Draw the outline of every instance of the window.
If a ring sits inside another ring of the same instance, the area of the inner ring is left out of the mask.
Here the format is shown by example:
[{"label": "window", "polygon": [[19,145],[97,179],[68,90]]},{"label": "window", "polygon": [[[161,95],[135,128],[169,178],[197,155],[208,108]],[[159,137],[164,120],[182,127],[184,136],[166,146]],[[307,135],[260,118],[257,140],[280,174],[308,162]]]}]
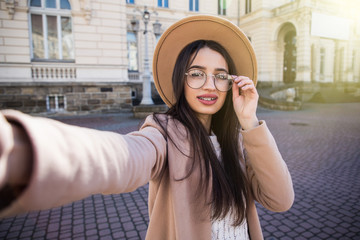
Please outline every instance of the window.
[{"label": "window", "polygon": [[62,111],[66,109],[66,100],[65,96],[61,95],[48,95],[46,99],[46,103],[47,111],[51,111],[53,112]]},{"label": "window", "polygon": [[325,48],[321,48],[320,51],[320,74],[323,76],[325,72],[324,70],[325,68]]},{"label": "window", "polygon": [[226,0],[218,0],[218,14],[221,15],[226,15]]},{"label": "window", "polygon": [[189,0],[189,9],[190,11],[194,11],[198,12],[199,10],[199,0]]},{"label": "window", "polygon": [[68,0],[31,0],[30,2],[31,50],[31,56],[33,60],[74,60],[74,48],[72,31],[71,7]]},{"label": "window", "polygon": [[168,0],[158,0],[158,7],[162,7],[166,8],[170,7],[168,5]]},{"label": "window", "polygon": [[135,0],[126,0],[126,3],[129,4],[135,4],[134,1]]},{"label": "window", "polygon": [[133,32],[128,32],[127,35],[127,39],[128,57],[128,71],[132,72],[136,72],[139,70],[138,65],[138,55],[137,42],[137,38],[135,33]]},{"label": "window", "polygon": [[245,13],[247,14],[251,12],[251,0],[246,0],[245,3]]}]

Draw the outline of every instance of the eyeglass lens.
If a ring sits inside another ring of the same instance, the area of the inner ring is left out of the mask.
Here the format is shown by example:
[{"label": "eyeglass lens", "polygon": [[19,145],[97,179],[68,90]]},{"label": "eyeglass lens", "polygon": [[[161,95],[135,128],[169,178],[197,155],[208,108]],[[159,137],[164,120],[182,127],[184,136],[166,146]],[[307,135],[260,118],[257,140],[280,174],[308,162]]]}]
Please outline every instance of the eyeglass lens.
[{"label": "eyeglass lens", "polygon": [[[207,77],[206,73],[200,70],[194,70],[191,70],[186,73],[187,78],[186,78],[188,86],[195,89],[201,88],[205,83],[207,79]],[[231,88],[232,84],[232,76],[226,73],[217,73],[219,74],[211,75],[211,76],[214,81],[216,89],[220,91],[227,91]]]}]

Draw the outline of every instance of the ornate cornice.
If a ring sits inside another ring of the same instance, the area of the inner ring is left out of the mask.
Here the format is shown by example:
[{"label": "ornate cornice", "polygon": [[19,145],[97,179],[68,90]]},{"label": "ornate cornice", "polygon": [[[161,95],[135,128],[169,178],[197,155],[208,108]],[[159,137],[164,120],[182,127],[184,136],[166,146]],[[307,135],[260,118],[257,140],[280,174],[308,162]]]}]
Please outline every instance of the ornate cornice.
[{"label": "ornate cornice", "polygon": [[17,5],[17,1],[13,0],[5,0],[6,7],[8,14],[11,20],[12,19],[14,18],[15,10],[15,6]]},{"label": "ornate cornice", "polygon": [[91,0],[80,0],[80,6],[82,13],[88,24],[90,23],[91,17],[92,15]]}]

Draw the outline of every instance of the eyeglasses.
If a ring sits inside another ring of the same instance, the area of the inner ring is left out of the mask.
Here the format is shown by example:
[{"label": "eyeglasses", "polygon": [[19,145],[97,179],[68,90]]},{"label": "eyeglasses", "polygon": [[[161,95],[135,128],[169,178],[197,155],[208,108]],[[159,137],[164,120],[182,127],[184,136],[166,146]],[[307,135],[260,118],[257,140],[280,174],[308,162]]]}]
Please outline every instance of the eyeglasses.
[{"label": "eyeglasses", "polygon": [[233,77],[230,74],[226,73],[222,73],[207,75],[204,71],[197,69],[192,69],[194,70],[190,70],[184,74],[187,76],[186,81],[188,86],[194,89],[198,89],[204,86],[206,82],[208,76],[210,76],[213,78],[214,84],[217,90],[224,92],[225,92],[231,89]]}]

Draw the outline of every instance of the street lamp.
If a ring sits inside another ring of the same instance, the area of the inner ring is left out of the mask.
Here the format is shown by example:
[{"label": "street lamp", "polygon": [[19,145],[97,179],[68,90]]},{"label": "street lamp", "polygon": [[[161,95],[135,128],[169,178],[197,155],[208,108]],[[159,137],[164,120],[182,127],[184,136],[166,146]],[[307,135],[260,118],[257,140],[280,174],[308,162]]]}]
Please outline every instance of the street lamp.
[{"label": "street lamp", "polygon": [[[151,13],[147,10],[147,6],[145,6],[143,12],[136,8],[135,10],[141,13],[143,22],[144,22],[145,28],[143,33],[145,38],[145,48],[144,67],[144,71],[142,76],[143,84],[141,105],[153,105],[154,103],[151,97],[151,77],[149,65],[148,48],[148,42],[147,33],[148,31],[147,26],[150,21],[150,19]],[[132,30],[136,32],[139,31],[139,22],[135,17],[130,21],[132,29]],[[160,29],[161,25],[157,20],[155,24],[154,22],[154,33],[156,34],[160,34]],[[153,13],[157,14],[156,12]]]}]

